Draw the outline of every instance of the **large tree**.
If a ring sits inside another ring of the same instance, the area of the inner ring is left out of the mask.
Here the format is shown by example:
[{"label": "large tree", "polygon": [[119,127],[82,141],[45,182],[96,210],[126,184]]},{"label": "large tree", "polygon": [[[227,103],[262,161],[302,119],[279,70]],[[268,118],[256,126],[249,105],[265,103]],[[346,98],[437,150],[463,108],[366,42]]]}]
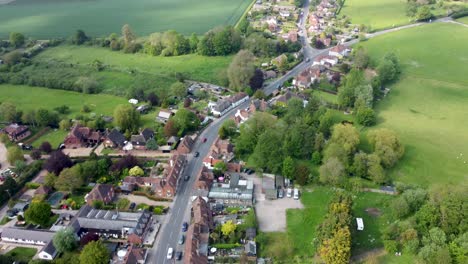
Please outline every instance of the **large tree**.
[{"label": "large tree", "polygon": [[130,25],[126,24],[122,26],[122,35],[124,42],[126,46],[130,44],[136,39],[136,35],[134,34],[132,29],[131,29]]},{"label": "large tree", "polygon": [[140,120],[140,114],[130,105],[119,105],[115,108],[114,112],[114,116],[116,125],[123,131],[124,131],[128,130],[133,132],[137,130],[139,126]]},{"label": "large tree", "polygon": [[180,99],[184,98],[187,94],[187,88],[185,84],[181,82],[176,82],[172,84],[170,90],[171,90],[171,94],[176,97]]},{"label": "large tree", "polygon": [[37,201],[39,202],[33,202],[25,212],[24,214],[26,221],[35,224],[37,224],[43,227],[46,227],[49,223],[51,215],[51,207],[47,202],[41,201]]},{"label": "large tree", "polygon": [[226,139],[231,137],[235,135],[237,130],[237,126],[234,120],[232,119],[227,119],[229,120],[224,121],[219,130],[218,133],[221,139]]},{"label": "large tree", "polygon": [[79,170],[78,166],[77,166],[70,168],[66,168],[62,171],[61,172],[59,176],[55,182],[55,188],[61,191],[66,191],[71,193],[72,192],[78,188],[83,184],[83,181],[82,176]]},{"label": "large tree", "polygon": [[294,180],[295,176],[294,174],[295,170],[294,165],[294,160],[289,156],[283,160],[282,169],[282,173],[285,178],[289,179]]},{"label": "large tree", "polygon": [[77,243],[76,237],[75,234],[74,229],[70,227],[67,227],[56,232],[53,238],[53,244],[57,251],[61,253],[71,251],[76,247]]},{"label": "large tree", "polygon": [[88,39],[84,31],[79,29],[80,30],[77,30],[73,36],[72,40],[73,44],[80,45],[87,41]]},{"label": "large tree", "polygon": [[18,112],[14,103],[9,102],[4,102],[0,104],[0,118],[5,121],[12,122],[17,122],[21,113],[18,113]]},{"label": "large tree", "polygon": [[335,232],[331,238],[326,240],[321,246],[319,250],[320,255],[325,262],[326,263],[341,264],[345,264],[349,263],[350,258],[351,254],[351,234],[348,227],[344,228],[341,228],[335,231]]},{"label": "large tree", "polygon": [[281,134],[276,130],[271,129],[266,131],[262,134],[259,137],[253,153],[248,161],[255,165],[256,168],[261,169],[274,173],[280,173],[283,159],[283,152],[281,147],[282,139]]},{"label": "large tree", "polygon": [[262,70],[257,68],[256,70],[255,68],[254,74],[251,79],[250,78],[249,84],[253,91],[262,88],[264,81],[264,75]]},{"label": "large tree", "polygon": [[359,133],[355,127],[351,125],[343,124],[338,124],[333,127],[333,129],[332,136],[330,141],[339,145],[342,146],[345,151],[347,155],[351,155],[355,152],[356,148],[360,141],[359,137]]},{"label": "large tree", "polygon": [[374,130],[368,133],[369,141],[373,147],[374,151],[381,159],[382,164],[387,168],[393,167],[399,159],[403,156],[404,152],[404,146],[400,141],[397,135],[394,131],[388,129],[383,128],[381,129]]},{"label": "large tree", "polygon": [[196,115],[192,112],[186,109],[179,109],[176,114],[172,117],[174,124],[178,131],[178,135],[181,136],[185,135],[188,131],[189,132],[194,130],[199,127],[200,121]]},{"label": "large tree", "polygon": [[342,163],[338,158],[334,157],[333,157],[324,162],[325,163],[319,168],[320,176],[319,180],[323,183],[331,184],[334,185],[338,185],[342,183],[344,179],[345,175],[345,169]]},{"label": "large tree", "polygon": [[64,154],[61,150],[58,150],[51,153],[49,158],[44,164],[44,169],[45,169],[50,172],[56,174],[54,175],[59,175],[61,171],[65,168],[72,167],[73,163],[69,157],[69,156]]},{"label": "large tree", "polygon": [[15,164],[16,161],[22,161],[24,160],[24,156],[23,152],[19,147],[15,146],[12,146],[7,149],[7,159],[10,164]]},{"label": "large tree", "polygon": [[10,45],[16,48],[21,47],[25,42],[25,38],[23,34],[16,32],[11,32],[9,37],[10,43]]},{"label": "large tree", "polygon": [[254,59],[254,55],[250,51],[242,50],[238,52],[229,66],[227,73],[229,81],[231,87],[238,90],[242,90],[248,86],[250,79],[254,76],[255,70]]},{"label": "large tree", "polygon": [[110,259],[110,255],[108,250],[106,246],[100,241],[91,241],[85,246],[81,252],[80,257],[80,264],[108,264]]}]

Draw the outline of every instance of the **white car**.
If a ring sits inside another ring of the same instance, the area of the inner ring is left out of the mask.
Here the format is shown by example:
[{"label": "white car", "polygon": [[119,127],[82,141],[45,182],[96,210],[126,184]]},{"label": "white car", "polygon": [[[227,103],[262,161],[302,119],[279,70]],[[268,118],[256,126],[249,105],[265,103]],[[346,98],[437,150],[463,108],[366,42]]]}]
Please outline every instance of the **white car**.
[{"label": "white car", "polygon": [[294,188],[294,199],[297,200],[299,199],[299,190],[296,188]]},{"label": "white car", "polygon": [[287,195],[285,195],[289,198],[293,197],[292,196],[292,190],[293,189],[289,188],[287,190]]},{"label": "white car", "polygon": [[171,246],[168,250],[167,255],[167,259],[169,260],[173,258],[173,251],[174,251],[172,247]]}]

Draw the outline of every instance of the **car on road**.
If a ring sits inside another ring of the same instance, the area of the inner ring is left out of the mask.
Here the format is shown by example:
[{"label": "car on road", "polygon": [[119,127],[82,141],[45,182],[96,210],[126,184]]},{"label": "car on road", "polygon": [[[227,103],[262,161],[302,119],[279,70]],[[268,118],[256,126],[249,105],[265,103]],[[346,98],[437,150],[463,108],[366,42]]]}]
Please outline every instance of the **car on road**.
[{"label": "car on road", "polygon": [[169,260],[173,258],[173,254],[174,250],[171,246],[168,250],[167,255],[167,259]]},{"label": "car on road", "polygon": [[188,228],[188,223],[187,222],[183,222],[182,227],[182,232],[186,232]]},{"label": "car on road", "polygon": [[287,197],[290,198],[292,197],[292,190],[293,189],[289,188],[287,190]]},{"label": "car on road", "polygon": [[181,251],[177,251],[175,255],[176,260],[181,260],[182,258],[182,252]]},{"label": "car on road", "polygon": [[185,181],[188,181],[190,179],[190,175],[185,175],[184,178]]},{"label": "car on road", "polygon": [[308,58],[307,57],[306,62],[310,62],[310,58]]},{"label": "car on road", "polygon": [[204,144],[207,140],[206,136],[203,140],[203,142]]},{"label": "car on road", "polygon": [[131,210],[135,209],[136,205],[134,202],[132,202],[129,207],[129,210]]},{"label": "car on road", "polygon": [[194,157],[199,157],[200,153],[198,151],[194,153]]},{"label": "car on road", "polygon": [[178,242],[179,246],[180,245],[184,244],[185,238],[186,237],[182,234],[179,239]]},{"label": "car on road", "polygon": [[279,188],[281,189],[278,189],[278,198],[283,198],[284,197],[284,193],[283,189]]}]

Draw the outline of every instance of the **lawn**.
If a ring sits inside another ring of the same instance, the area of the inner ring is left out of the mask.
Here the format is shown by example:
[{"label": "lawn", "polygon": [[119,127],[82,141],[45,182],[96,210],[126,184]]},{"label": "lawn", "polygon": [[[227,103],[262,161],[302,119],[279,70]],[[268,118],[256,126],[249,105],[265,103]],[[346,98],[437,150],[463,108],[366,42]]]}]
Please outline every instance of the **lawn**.
[{"label": "lawn", "polygon": [[463,17],[456,20],[460,22],[468,25],[468,16]]},{"label": "lawn", "polygon": [[65,138],[68,133],[68,131],[57,129],[55,130],[51,130],[45,134],[35,140],[32,144],[34,148],[38,148],[42,143],[43,142],[47,141],[51,144],[53,149],[58,148],[59,145],[63,142]]},{"label": "lawn", "polygon": [[229,24],[234,25],[253,0],[139,0],[132,1],[124,0],[100,0],[94,1],[72,0],[63,1],[55,0],[17,0],[9,4],[0,7],[0,37],[5,38],[11,31],[20,32],[36,38],[69,37],[78,29],[82,29],[90,36],[106,36],[114,32],[119,34],[124,23],[131,25],[137,35],[147,35],[153,32],[158,32],[173,29],[187,35],[193,32],[201,34],[219,25]]},{"label": "lawn", "polygon": [[[353,231],[353,255],[360,254],[369,250],[384,247],[381,238],[381,232],[382,228],[388,225],[388,205],[390,200],[394,198],[393,196],[375,193],[359,193],[353,201],[353,216],[363,218],[364,226],[364,231]],[[375,208],[380,211],[380,215],[372,215],[365,211],[370,208]]]},{"label": "lawn", "polygon": [[[49,65],[44,69],[38,69],[32,65],[24,70],[27,74],[27,70],[34,71],[30,74],[37,74],[37,70],[44,70],[50,74],[51,70],[56,76],[89,76],[98,81],[101,87],[104,92],[122,95],[127,91],[129,87],[138,86],[145,87],[145,89],[168,89],[172,83],[176,82],[176,73],[182,73],[186,78],[198,81],[213,83],[219,83],[219,74],[222,70],[226,69],[232,60],[232,56],[212,57],[202,56],[194,54],[170,57],[156,57],[144,54],[125,54],[121,52],[112,51],[106,48],[83,46],[74,46],[63,45],[56,47],[47,49],[32,60],[41,65]],[[91,65],[95,60],[99,60],[106,66],[104,71],[96,72]],[[71,63],[73,67],[69,68]]]},{"label": "lawn", "polygon": [[410,183],[425,185],[449,183],[458,184],[466,181],[468,165],[468,116],[466,110],[466,103],[468,99],[468,80],[466,76],[466,65],[468,61],[468,50],[465,45],[468,41],[468,28],[454,24],[436,23],[385,35],[370,40],[362,44],[367,48],[374,61],[390,51],[394,51],[400,59],[403,69],[403,73],[400,80],[392,86],[388,97],[381,101],[376,108],[378,115],[378,127],[390,128],[397,131],[406,149],[405,156],[390,173],[394,179]]},{"label": "lawn", "polygon": [[33,258],[37,251],[35,248],[20,247],[16,247],[4,255],[13,257],[15,260],[16,261],[23,263],[27,263]]},{"label": "lawn", "polygon": [[340,13],[341,16],[345,15],[351,18],[351,22],[354,24],[363,24],[368,26],[370,25],[372,30],[376,30],[410,23],[410,18],[405,15],[406,1],[407,0],[346,0],[343,8]]},{"label": "lawn", "polygon": [[314,90],[313,93],[313,95],[318,96],[316,97],[323,101],[328,103],[337,104],[338,99],[337,95],[336,95],[322,91],[318,90]]}]

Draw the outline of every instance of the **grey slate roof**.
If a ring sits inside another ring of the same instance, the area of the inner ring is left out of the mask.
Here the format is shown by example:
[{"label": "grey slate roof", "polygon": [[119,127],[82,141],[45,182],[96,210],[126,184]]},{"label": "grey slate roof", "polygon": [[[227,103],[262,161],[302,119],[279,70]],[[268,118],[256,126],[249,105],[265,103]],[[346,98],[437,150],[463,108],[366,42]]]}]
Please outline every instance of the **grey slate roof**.
[{"label": "grey slate roof", "polygon": [[3,229],[1,236],[5,238],[18,239],[26,240],[43,241],[47,243],[51,241],[55,233],[53,232],[41,230],[32,230],[16,228],[8,228],[8,227]]},{"label": "grey slate roof", "polygon": [[107,137],[115,144],[118,146],[124,146],[124,143],[126,140],[124,135],[116,129],[114,128],[108,135]]}]

